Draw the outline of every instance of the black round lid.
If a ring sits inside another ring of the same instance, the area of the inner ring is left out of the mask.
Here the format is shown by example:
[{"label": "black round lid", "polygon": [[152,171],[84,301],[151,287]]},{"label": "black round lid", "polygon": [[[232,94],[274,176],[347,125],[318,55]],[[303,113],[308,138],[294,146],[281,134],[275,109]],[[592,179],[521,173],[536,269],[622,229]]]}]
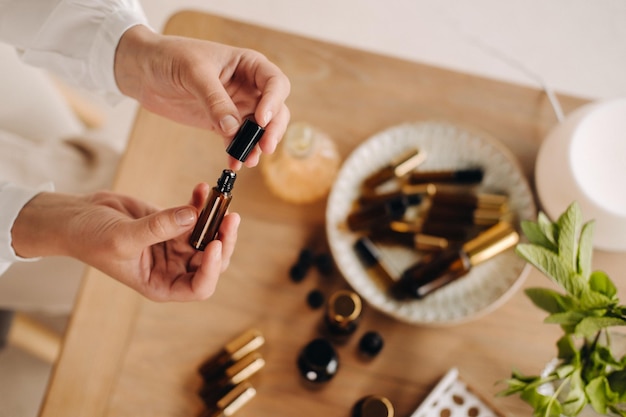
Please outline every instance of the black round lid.
[{"label": "black round lid", "polygon": [[241,162],[245,162],[249,154],[261,138],[263,135],[265,130],[257,124],[249,119],[245,119],[243,123],[227,148],[226,152],[233,157]]},{"label": "black round lid", "polygon": [[323,338],[317,338],[312,341],[303,348],[298,358],[298,367],[303,377],[308,381],[318,383],[330,380],[337,372],[339,365],[339,358],[334,348],[330,342]]}]

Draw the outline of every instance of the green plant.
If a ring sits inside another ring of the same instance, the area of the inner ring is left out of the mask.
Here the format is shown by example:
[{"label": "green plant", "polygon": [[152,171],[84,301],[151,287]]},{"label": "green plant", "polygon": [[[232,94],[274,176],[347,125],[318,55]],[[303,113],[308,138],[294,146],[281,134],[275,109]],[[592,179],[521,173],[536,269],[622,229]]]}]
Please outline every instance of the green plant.
[{"label": "green plant", "polygon": [[[537,222],[523,221],[521,227],[529,242],[517,244],[516,253],[561,287],[564,293],[545,288],[529,288],[524,292],[536,306],[549,313],[544,323],[559,324],[564,334],[556,343],[558,363],[553,371],[540,376],[527,376],[513,370],[511,378],[505,381],[509,386],[500,395],[519,394],[521,398],[532,406],[536,417],[577,416],[585,406],[590,405],[600,414],[614,413],[620,416],[626,416],[626,355],[619,357],[611,349],[610,326],[626,326],[626,305],[620,305],[615,285],[603,271],[592,271],[592,249],[593,221],[583,224],[581,211],[577,203],[572,203],[556,222],[551,222],[544,213],[539,213]],[[546,384],[555,384],[554,394],[542,394],[538,388]]]}]

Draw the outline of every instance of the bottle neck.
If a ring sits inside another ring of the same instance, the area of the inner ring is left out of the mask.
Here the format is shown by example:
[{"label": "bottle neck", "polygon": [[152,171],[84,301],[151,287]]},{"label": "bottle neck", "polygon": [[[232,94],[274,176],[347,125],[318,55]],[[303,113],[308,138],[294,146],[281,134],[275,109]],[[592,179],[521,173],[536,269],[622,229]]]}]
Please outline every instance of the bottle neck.
[{"label": "bottle neck", "polygon": [[315,144],[316,138],[314,130],[312,127],[305,124],[295,124],[285,137],[283,139],[284,143],[283,149],[290,155],[297,158],[306,158],[311,154]]},{"label": "bottle neck", "polygon": [[229,193],[232,189],[234,185],[236,178],[236,173],[231,170],[227,169],[222,172],[220,177],[217,182],[217,186],[216,187],[218,191],[225,194]]}]

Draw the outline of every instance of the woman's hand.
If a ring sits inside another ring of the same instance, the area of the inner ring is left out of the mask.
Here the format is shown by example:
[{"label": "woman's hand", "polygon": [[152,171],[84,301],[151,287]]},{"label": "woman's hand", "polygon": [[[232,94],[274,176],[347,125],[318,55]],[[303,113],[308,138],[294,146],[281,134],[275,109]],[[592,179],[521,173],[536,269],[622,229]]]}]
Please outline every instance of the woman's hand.
[{"label": "woman's hand", "polygon": [[[136,26],[126,31],[118,45],[115,61],[115,75],[118,86],[123,93],[138,100],[146,109],[181,123],[217,131],[229,142],[241,124],[244,117],[252,116],[266,131],[259,145],[250,155],[245,164],[252,167],[258,163],[260,152],[272,153],[286,129],[290,116],[285,101],[290,91],[290,82],[280,69],[259,52],[196,39],[156,34],[144,26]],[[241,164],[231,158],[231,168],[238,169]]]},{"label": "woman's hand", "polygon": [[110,192],[100,192],[83,196],[54,193],[40,193],[24,206],[14,224],[12,231],[14,251],[24,258],[55,255],[72,256],[98,269],[154,301],[189,301],[206,299],[214,293],[220,275],[227,267],[234,249],[240,217],[234,213],[225,216],[216,240],[210,243],[203,252],[195,251],[188,242],[191,232],[210,189],[210,185],[202,183],[194,188],[190,205],[161,210],[134,198]]}]

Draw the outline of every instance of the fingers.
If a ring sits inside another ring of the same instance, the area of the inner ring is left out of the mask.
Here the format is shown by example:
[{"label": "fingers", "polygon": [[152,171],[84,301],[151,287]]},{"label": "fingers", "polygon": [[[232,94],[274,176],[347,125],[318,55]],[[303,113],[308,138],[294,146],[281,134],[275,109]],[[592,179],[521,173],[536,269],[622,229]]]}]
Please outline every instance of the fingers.
[{"label": "fingers", "polygon": [[188,206],[181,206],[183,207],[172,208],[160,211],[134,221],[130,223],[129,235],[132,236],[138,247],[146,247],[175,238],[188,231],[194,226],[197,220],[197,211],[194,207]]},{"label": "fingers", "polygon": [[[240,170],[243,165],[242,162],[241,162],[234,158],[229,156],[228,159],[228,165],[230,169],[236,171]],[[248,158],[250,158],[254,153],[254,149],[251,153]],[[258,158],[257,156],[257,160],[258,162]]]},{"label": "fingers", "polygon": [[278,144],[284,135],[290,120],[290,112],[287,106],[283,105],[280,111],[276,114],[267,126],[264,134],[259,143],[260,150],[265,153],[270,154],[274,152]]},{"label": "fingers", "polygon": [[291,86],[289,80],[276,65],[265,59],[259,61],[260,63],[255,74],[255,82],[257,87],[261,92],[261,98],[255,112],[255,119],[263,126],[267,126],[274,117],[281,112],[285,101],[289,95]]},{"label": "fingers", "polygon": [[207,116],[210,120],[212,125],[222,136],[231,137],[235,134],[241,123],[238,109],[218,77],[206,76],[205,73],[192,75],[193,91],[196,91],[206,110]]},{"label": "fingers", "polygon": [[199,211],[201,211],[208,196],[210,192],[211,186],[206,183],[199,183],[193,189],[191,198],[189,204],[195,207]]},{"label": "fingers", "polygon": [[218,238],[222,243],[221,253],[222,259],[221,272],[224,272],[228,267],[237,242],[237,232],[241,219],[238,213],[230,213],[225,216],[220,227]]},{"label": "fingers", "polygon": [[256,73],[256,85],[261,91],[261,98],[255,110],[255,118],[261,125],[265,127],[266,131],[259,144],[262,151],[269,154],[273,153],[278,143],[284,134],[286,130],[290,117],[290,113],[285,103],[291,88],[289,80],[280,70],[277,66],[267,61]]},{"label": "fingers", "polygon": [[[195,274],[188,284],[190,292],[186,297],[196,300],[204,300],[213,295],[216,289],[220,274],[224,272],[230,264],[230,260],[233,253],[237,239],[237,230],[240,223],[240,216],[234,212],[225,216],[219,231],[218,239],[214,240],[208,244],[203,253],[201,263]],[[179,288],[179,292],[181,296],[185,297],[184,290]],[[171,288],[176,292],[176,288]]]},{"label": "fingers", "polygon": [[223,258],[222,253],[222,242],[218,240],[214,240],[207,245],[203,254],[200,267],[196,272],[190,282],[190,289],[194,299],[199,300],[204,300],[210,297],[215,291],[219,277],[222,271]]}]

